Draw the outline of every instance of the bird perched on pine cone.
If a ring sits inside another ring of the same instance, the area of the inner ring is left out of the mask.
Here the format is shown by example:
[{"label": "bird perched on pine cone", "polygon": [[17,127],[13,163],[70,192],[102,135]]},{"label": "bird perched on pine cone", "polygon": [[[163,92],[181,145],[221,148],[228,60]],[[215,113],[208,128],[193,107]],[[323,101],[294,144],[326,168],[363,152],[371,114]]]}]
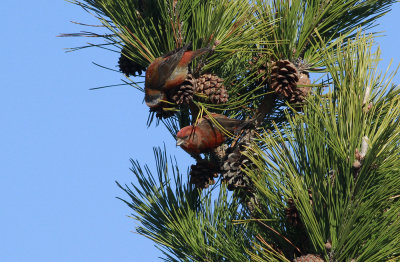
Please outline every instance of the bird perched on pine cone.
[{"label": "bird perched on pine cone", "polygon": [[180,147],[190,154],[197,154],[211,151],[219,146],[227,140],[228,136],[227,132],[234,134],[240,131],[241,129],[252,126],[254,122],[253,120],[242,120],[232,119],[220,114],[211,113],[212,120],[209,116],[202,117],[199,121],[197,125],[186,126],[179,131],[176,136],[177,140],[176,145]]},{"label": "bird perched on pine cone", "polygon": [[187,77],[188,73],[188,65],[193,59],[203,54],[212,50],[210,47],[202,48],[194,51],[188,50],[191,44],[188,44],[184,46],[157,58],[150,64],[146,71],[145,82],[145,102],[150,107],[156,107],[160,105],[161,100],[166,100],[166,91],[167,91],[183,83]]}]

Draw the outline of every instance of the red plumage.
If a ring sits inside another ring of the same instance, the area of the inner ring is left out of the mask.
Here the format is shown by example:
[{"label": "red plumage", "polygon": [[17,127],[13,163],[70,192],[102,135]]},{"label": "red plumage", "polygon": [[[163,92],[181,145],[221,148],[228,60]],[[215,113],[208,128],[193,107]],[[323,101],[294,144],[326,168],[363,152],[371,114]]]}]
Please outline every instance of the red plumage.
[{"label": "red plumage", "polygon": [[145,102],[150,107],[155,107],[159,105],[161,101],[166,99],[166,91],[177,86],[178,86],[184,82],[187,76],[189,63],[195,58],[211,50],[209,47],[191,51],[187,50],[190,44],[168,53],[155,59],[149,66],[146,71],[145,84]]},{"label": "red plumage", "polygon": [[190,154],[197,154],[201,153],[208,152],[216,148],[226,141],[228,137],[226,133],[227,132],[234,134],[251,122],[251,121],[232,119],[220,114],[211,113],[212,119],[208,116],[201,118],[196,126],[187,126],[183,128],[178,132],[176,136],[177,140],[177,145],[181,146],[184,150]]}]

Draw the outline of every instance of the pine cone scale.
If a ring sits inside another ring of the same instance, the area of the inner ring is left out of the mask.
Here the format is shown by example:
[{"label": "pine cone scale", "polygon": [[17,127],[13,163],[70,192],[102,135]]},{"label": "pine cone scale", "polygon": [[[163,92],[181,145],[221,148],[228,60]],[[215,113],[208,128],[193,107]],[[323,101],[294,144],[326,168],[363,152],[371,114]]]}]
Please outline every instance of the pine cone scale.
[{"label": "pine cone scale", "polygon": [[224,80],[216,75],[212,74],[202,74],[196,81],[196,87],[195,91],[201,95],[202,94],[206,95],[208,99],[204,99],[200,98],[201,101],[208,101],[214,104],[219,104],[226,103],[228,100],[228,94],[226,89],[223,83]]}]

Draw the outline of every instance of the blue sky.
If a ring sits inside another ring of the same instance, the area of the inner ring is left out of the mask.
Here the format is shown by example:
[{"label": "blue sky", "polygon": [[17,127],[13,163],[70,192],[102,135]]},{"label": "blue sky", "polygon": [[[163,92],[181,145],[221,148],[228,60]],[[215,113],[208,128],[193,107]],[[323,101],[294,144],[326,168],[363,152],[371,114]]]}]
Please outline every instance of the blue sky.
[{"label": "blue sky", "polygon": [[[32,1],[6,1],[1,8],[6,26],[2,29],[4,38],[0,43],[1,65],[0,126],[0,261],[11,262],[55,262],[157,261],[161,253],[154,247],[152,242],[132,232],[136,224],[129,217],[130,209],[114,197],[126,197],[115,184],[116,180],[123,184],[133,182],[133,176],[129,170],[130,165],[129,158],[133,158],[153,166],[152,146],[166,146],[170,154],[176,155],[184,168],[193,161],[180,149],[175,147],[175,142],[163,126],[146,128],[148,109],[143,103],[143,94],[133,88],[124,86],[92,91],[88,88],[120,83],[122,75],[94,66],[91,61],[114,68],[117,63],[119,55],[94,48],[66,54],[62,48],[81,46],[88,40],[81,38],[56,38],[57,34],[76,32],[87,29],[69,22],[70,20],[93,24],[93,19],[81,9],[65,1],[36,0]],[[394,57],[394,65],[400,64],[399,29],[400,6],[396,4],[392,12],[378,21],[382,24],[376,30],[386,30],[385,36],[378,40],[382,49],[382,69],[387,66],[390,59]],[[399,75],[395,81],[400,82]]]}]

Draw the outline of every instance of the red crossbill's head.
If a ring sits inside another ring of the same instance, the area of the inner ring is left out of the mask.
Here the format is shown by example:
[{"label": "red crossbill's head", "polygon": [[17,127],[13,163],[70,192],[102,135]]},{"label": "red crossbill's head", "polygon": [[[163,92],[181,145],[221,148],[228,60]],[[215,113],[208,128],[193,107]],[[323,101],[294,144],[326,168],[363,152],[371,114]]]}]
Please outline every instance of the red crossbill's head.
[{"label": "red crossbill's head", "polygon": [[145,104],[151,108],[159,106],[162,101],[163,100],[167,100],[165,92],[159,90],[145,89]]},{"label": "red crossbill's head", "polygon": [[196,132],[198,131],[196,127],[191,126],[188,126],[184,127],[177,133],[176,138],[176,145],[179,146],[184,150],[189,153],[200,153],[201,149],[201,146],[199,145]]},{"label": "red crossbill's head", "polygon": [[192,126],[188,126],[184,127],[177,133],[176,138],[177,140],[176,145],[181,147],[187,145],[187,143],[191,140],[193,140],[193,136],[195,135],[194,130],[195,128]]},{"label": "red crossbill's head", "polygon": [[226,139],[223,133],[218,130],[211,125],[208,120],[205,120],[195,127],[191,126],[187,126],[183,128],[178,132],[176,137],[177,141],[177,146],[179,145],[183,149],[190,154],[195,154],[208,152],[214,149],[222,144]]}]

